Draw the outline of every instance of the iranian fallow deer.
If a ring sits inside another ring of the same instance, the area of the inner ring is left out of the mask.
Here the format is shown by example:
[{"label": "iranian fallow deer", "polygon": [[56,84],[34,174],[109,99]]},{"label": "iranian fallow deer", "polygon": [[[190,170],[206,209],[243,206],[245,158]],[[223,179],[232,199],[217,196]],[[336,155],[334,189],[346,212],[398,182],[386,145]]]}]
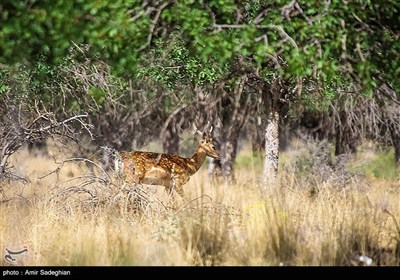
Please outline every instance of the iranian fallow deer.
[{"label": "iranian fallow deer", "polygon": [[210,131],[202,133],[196,129],[195,132],[202,136],[198,146],[192,157],[188,158],[182,157],[178,155],[140,151],[120,152],[117,157],[115,163],[115,168],[117,173],[121,174],[125,181],[129,184],[139,184],[160,185],[165,187],[170,195],[173,189],[183,198],[183,185],[187,183],[192,175],[198,171],[204,162],[207,156],[219,159],[219,154],[215,149],[211,136],[212,126]]}]

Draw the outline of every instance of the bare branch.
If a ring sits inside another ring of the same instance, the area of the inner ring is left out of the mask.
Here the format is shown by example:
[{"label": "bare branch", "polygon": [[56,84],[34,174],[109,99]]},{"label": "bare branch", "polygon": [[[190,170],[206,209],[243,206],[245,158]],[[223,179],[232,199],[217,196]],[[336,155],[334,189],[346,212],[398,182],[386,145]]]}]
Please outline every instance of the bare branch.
[{"label": "bare branch", "polygon": [[382,86],[378,88],[378,92],[380,92],[386,97],[390,100],[394,102],[396,104],[400,106],[400,102],[397,98],[395,91],[388,86],[387,84],[383,84]]},{"label": "bare branch", "polygon": [[211,17],[213,25],[217,24],[216,23],[216,18],[215,14],[208,5],[206,2],[204,5],[207,10],[209,13]]},{"label": "bare branch", "polygon": [[265,9],[259,13],[253,21],[253,24],[257,24],[256,25],[260,23],[264,18],[265,15],[267,15],[265,14],[271,10],[269,9]]},{"label": "bare branch", "polygon": [[[148,7],[144,13],[143,10],[147,5],[148,5],[149,1],[143,1],[143,2],[140,8],[140,11],[134,15],[134,16],[129,19],[130,22],[133,22],[140,18],[140,17],[145,16],[151,13],[154,9],[153,7]],[[133,13],[133,10],[129,10],[127,13],[127,15],[129,15]]]},{"label": "bare branch", "polygon": [[359,42],[357,42],[356,45],[356,49],[358,54],[361,61],[365,62],[366,60],[364,55],[361,50],[361,47]]},{"label": "bare branch", "polygon": [[61,122],[56,122],[49,125],[45,127],[42,127],[36,130],[33,130],[33,132],[35,132],[42,133],[54,128],[59,127],[68,123],[74,120],[79,120],[82,118],[86,118],[89,116],[86,114],[82,115],[79,115],[71,117]]},{"label": "bare branch", "polygon": [[294,17],[300,14],[301,15],[302,15],[310,26],[312,24],[312,20],[306,15],[304,13],[297,0],[293,0],[293,1],[286,5],[282,7],[281,11],[281,15],[287,20],[290,21],[292,17]]},{"label": "bare branch", "polygon": [[[74,122],[79,124],[80,128],[86,130],[92,137],[91,130],[92,126],[82,120],[85,118],[89,118],[88,114],[75,115],[61,121],[57,120],[54,114],[46,112],[40,112],[37,106],[33,109],[23,108],[26,104],[13,105],[13,102],[9,100],[5,108],[8,112],[4,117],[2,121],[2,126],[0,129],[0,178],[5,177],[8,168],[7,164],[9,157],[19,149],[26,143],[31,143],[40,140],[42,140],[49,136],[59,135],[73,140],[78,141],[75,129],[77,128],[70,125]],[[28,121],[32,114],[36,114],[38,115],[33,117],[33,121]],[[11,176],[15,178],[17,176]]]},{"label": "bare branch", "polygon": [[[276,54],[271,54],[265,51],[264,56],[272,60],[279,70],[281,67],[280,62],[279,64],[278,57],[277,58]],[[268,42],[268,38],[266,34],[264,34],[259,37],[258,37],[254,40],[257,42],[261,40],[263,40],[264,44],[266,47],[267,50],[269,46]]]},{"label": "bare branch", "polygon": [[165,134],[169,124],[171,121],[179,112],[187,107],[186,103],[185,105],[182,106],[176,109],[169,115],[167,119],[164,123],[162,128],[160,132],[160,137],[164,137]]},{"label": "bare branch", "polygon": [[139,48],[139,51],[141,51],[147,48],[151,43],[155,28],[158,22],[162,11],[171,3],[168,2],[163,3],[157,10],[156,8],[156,14],[151,24],[150,29],[146,42],[143,46]]},{"label": "bare branch", "polygon": [[[273,24],[263,25],[256,25],[258,24],[254,25],[253,26],[259,29],[268,29],[277,30],[284,39],[290,42],[291,45],[297,50],[298,50],[298,46],[294,40],[294,39],[289,36],[283,28],[282,26]],[[249,25],[241,24],[214,24],[212,27],[217,30],[228,29],[242,29],[247,27]]]}]

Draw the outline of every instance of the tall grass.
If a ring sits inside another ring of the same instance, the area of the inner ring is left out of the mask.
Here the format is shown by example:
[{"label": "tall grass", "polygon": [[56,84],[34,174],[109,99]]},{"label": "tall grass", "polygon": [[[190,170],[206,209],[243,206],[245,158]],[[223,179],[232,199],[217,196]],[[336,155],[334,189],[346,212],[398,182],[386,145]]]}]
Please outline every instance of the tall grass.
[{"label": "tall grass", "polygon": [[[166,196],[162,187],[152,189],[156,204],[148,203],[137,212],[128,207],[130,200],[121,194],[103,202],[80,207],[71,193],[65,196],[54,196],[55,190],[61,186],[60,181],[75,177],[86,170],[70,166],[64,166],[65,172],[59,174],[59,179],[55,174],[37,179],[56,166],[50,158],[30,158],[26,153],[20,153],[14,162],[21,172],[30,175],[30,183],[2,182],[0,197],[0,249],[3,253],[5,248],[18,250],[27,245],[28,253],[23,256],[16,256],[19,265],[103,265],[107,266],[122,265],[134,266],[149,265],[220,266],[239,265],[295,265],[299,266],[314,265],[357,265],[359,256],[369,256],[373,261],[373,265],[399,265],[400,253],[400,181],[372,180],[360,179],[345,187],[338,187],[331,182],[301,179],[310,174],[296,174],[286,170],[281,173],[280,185],[262,194],[258,185],[260,173],[250,168],[248,158],[239,162],[235,184],[211,184],[205,170],[200,170],[185,187],[186,199],[171,203]],[[10,265],[2,257],[0,265]],[[287,161],[290,156],[284,155]]]}]

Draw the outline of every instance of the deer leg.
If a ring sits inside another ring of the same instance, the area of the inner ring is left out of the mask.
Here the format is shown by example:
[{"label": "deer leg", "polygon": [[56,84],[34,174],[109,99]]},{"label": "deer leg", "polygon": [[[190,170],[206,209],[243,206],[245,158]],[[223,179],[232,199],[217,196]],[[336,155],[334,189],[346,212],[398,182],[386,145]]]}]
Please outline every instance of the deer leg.
[{"label": "deer leg", "polygon": [[173,173],[172,175],[171,173],[171,182],[169,186],[166,186],[167,192],[168,190],[169,198],[175,200],[174,193],[173,195],[173,191],[174,189],[183,200],[184,196],[183,185],[188,181],[188,177],[187,179],[184,179],[176,174],[177,173]]},{"label": "deer leg", "polygon": [[128,164],[126,164],[126,168],[124,170],[125,183],[127,183],[128,184],[130,188],[135,187],[137,187],[142,184],[143,179],[145,176],[145,172],[142,170],[136,167],[132,162],[128,162]]},{"label": "deer leg", "polygon": [[166,190],[169,198],[173,197],[173,187],[169,186],[166,186]]},{"label": "deer leg", "polygon": [[183,186],[188,180],[189,179],[175,178],[174,182],[174,186],[176,191],[181,198],[184,198],[184,193]]},{"label": "deer leg", "polygon": [[177,189],[178,194],[181,196],[180,192],[178,191],[179,187],[179,185],[177,185],[177,181],[174,175],[173,177],[172,175],[171,180],[171,181],[169,185],[165,186],[168,196],[169,201],[175,201],[175,197],[173,192],[175,188],[176,191]]},{"label": "deer leg", "polygon": [[126,181],[127,187],[128,188],[124,188],[127,190],[128,196],[131,196],[134,189],[138,189],[137,188],[142,186],[141,184],[141,180],[137,180],[134,176],[130,179],[132,180]]},{"label": "deer leg", "polygon": [[179,185],[180,186],[176,186],[176,191],[180,197],[184,198],[184,194],[183,187]]},{"label": "deer leg", "polygon": [[168,185],[164,187],[167,193],[168,198],[167,203],[167,207],[171,207],[171,209],[175,209],[176,203],[176,197],[175,197],[173,192],[174,186],[172,185]]},{"label": "deer leg", "polygon": [[188,176],[181,176],[181,177],[176,179],[176,185],[175,183],[176,191],[180,197],[184,198],[184,194],[183,187],[189,180],[190,177]]},{"label": "deer leg", "polygon": [[141,184],[143,179],[145,176],[145,170],[139,166],[138,166],[137,162],[135,162],[131,160],[132,161],[127,161],[123,170],[124,176],[125,181],[129,183],[130,185],[134,185]]},{"label": "deer leg", "polygon": [[136,162],[132,172],[133,178],[133,182],[134,180],[135,185],[141,185],[143,180],[145,176],[146,171],[140,163],[141,162]]}]

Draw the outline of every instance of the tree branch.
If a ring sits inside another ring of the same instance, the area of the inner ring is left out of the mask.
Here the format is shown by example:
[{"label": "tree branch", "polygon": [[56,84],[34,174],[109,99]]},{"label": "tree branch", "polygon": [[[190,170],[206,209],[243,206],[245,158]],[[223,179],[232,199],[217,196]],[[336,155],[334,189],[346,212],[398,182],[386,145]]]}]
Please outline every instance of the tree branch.
[{"label": "tree branch", "polygon": [[139,51],[141,51],[145,49],[149,46],[150,46],[154,33],[155,28],[159,20],[161,13],[170,3],[168,2],[166,2],[157,9],[156,10],[156,14],[152,22],[150,27],[150,31],[147,37],[147,41],[146,42],[143,46],[139,48]]},{"label": "tree branch", "polygon": [[[277,30],[284,39],[288,40],[293,47],[297,50],[298,50],[298,46],[294,40],[294,39],[289,36],[283,28],[282,26],[273,24],[264,25],[260,25],[254,24],[256,25],[251,25],[259,29],[268,29]],[[245,28],[250,25],[240,24],[214,24],[212,27],[217,30],[217,32],[223,29],[241,29]]]}]

